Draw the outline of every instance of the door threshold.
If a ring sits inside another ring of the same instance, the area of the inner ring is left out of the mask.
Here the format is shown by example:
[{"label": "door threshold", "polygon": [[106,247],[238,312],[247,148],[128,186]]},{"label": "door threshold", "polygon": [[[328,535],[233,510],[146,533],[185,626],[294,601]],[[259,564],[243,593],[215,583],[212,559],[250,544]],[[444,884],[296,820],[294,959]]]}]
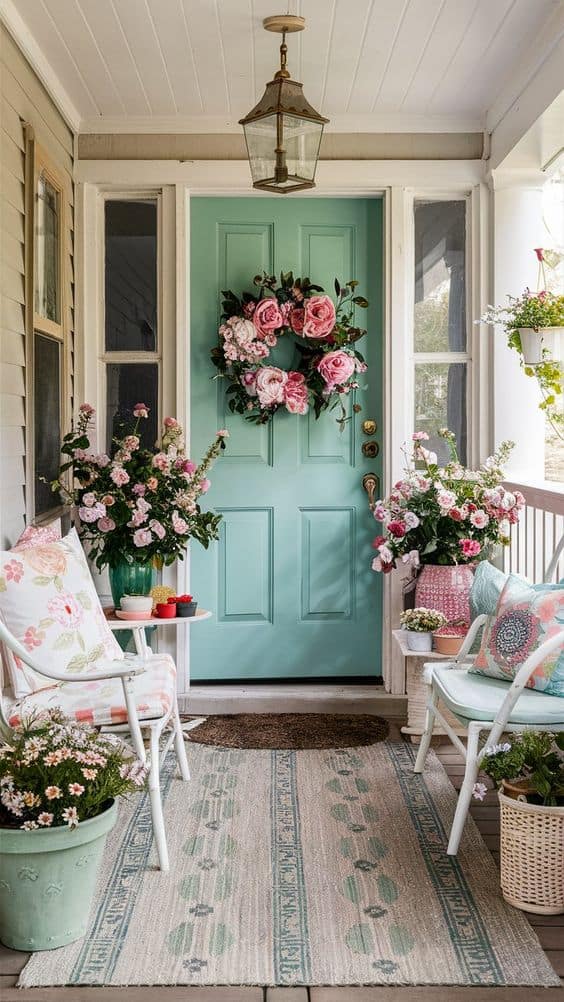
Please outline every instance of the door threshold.
[{"label": "door threshold", "polygon": [[382,685],[310,684],[291,683],[263,684],[212,684],[198,683],[190,687],[190,693],[178,695],[181,712],[200,715],[250,713],[333,713],[382,715],[389,719],[405,721],[407,713],[407,696],[386,693]]}]

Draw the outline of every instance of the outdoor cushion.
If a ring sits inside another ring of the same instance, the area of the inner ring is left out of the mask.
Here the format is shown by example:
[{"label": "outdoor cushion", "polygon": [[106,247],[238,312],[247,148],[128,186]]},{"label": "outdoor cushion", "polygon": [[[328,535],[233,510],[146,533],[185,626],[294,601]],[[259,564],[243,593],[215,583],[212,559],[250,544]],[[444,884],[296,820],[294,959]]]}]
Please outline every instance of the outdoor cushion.
[{"label": "outdoor cushion", "polygon": [[[494,720],[509,689],[509,682],[474,674],[470,671],[434,664],[432,676],[439,691],[440,698],[455,715],[465,723],[470,720]],[[508,722],[526,725],[545,725],[562,724],[564,720],[564,705],[561,698],[526,689],[519,696]]]},{"label": "outdoor cushion", "polygon": [[484,629],[480,649],[474,661],[472,671],[511,681],[529,656],[545,641],[559,633],[562,633],[562,646],[544,658],[527,683],[528,687],[543,691],[554,696],[564,697],[564,587],[545,586],[536,589],[515,575],[510,575],[499,599],[494,619],[488,622]]},{"label": "outdoor cushion", "polygon": [[[0,612],[7,627],[43,668],[74,672],[84,670],[101,658],[122,660],[124,654],[109,628],[101,607],[77,532],[73,529],[64,539],[27,548],[0,552]],[[45,686],[45,678],[14,658],[16,669],[12,683],[14,695],[18,697]]]},{"label": "outdoor cushion", "polygon": [[[88,682],[86,674],[84,681],[60,683],[40,689],[13,703],[8,713],[9,723],[13,727],[24,717],[36,710],[51,709],[59,706],[67,717],[98,726],[126,723],[128,718],[121,679],[96,680]],[[147,670],[134,678],[134,689],[137,711],[140,719],[153,719],[168,714],[175,698],[176,672],[174,661],[168,654],[158,655],[147,659]]]},{"label": "outdoor cushion", "polygon": [[494,616],[499,598],[509,576],[488,561],[483,561],[478,564],[475,572],[469,598],[472,621],[480,615]]}]

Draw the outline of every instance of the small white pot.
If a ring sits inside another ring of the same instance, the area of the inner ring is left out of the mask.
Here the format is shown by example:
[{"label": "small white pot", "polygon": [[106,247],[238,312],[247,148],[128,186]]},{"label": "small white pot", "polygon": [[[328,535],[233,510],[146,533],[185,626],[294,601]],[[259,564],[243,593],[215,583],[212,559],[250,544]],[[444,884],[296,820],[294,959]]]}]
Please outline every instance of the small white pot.
[{"label": "small white pot", "polygon": [[427,653],[432,651],[432,646],[433,636],[431,632],[423,632],[419,631],[409,630],[405,633],[407,645],[410,650]]},{"label": "small white pot", "polygon": [[121,611],[128,612],[150,613],[152,609],[153,601],[152,596],[140,596],[124,595],[121,600]]},{"label": "small white pot", "polygon": [[564,328],[558,327],[550,327],[537,330],[530,328],[519,328],[524,363],[530,365],[535,365],[543,362],[543,350],[547,350],[552,358],[556,361],[564,359]]}]

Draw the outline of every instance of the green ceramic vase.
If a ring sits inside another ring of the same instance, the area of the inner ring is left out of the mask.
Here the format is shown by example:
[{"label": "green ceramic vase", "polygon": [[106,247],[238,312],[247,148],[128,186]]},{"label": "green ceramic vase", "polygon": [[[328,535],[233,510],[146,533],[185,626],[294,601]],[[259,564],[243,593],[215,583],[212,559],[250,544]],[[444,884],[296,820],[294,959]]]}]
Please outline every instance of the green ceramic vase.
[{"label": "green ceramic vase", "polygon": [[108,568],[110,585],[115,608],[119,609],[122,597],[127,594],[138,595],[149,595],[154,583],[155,572],[152,563],[144,563],[123,560],[120,564]]},{"label": "green ceramic vase", "polygon": [[114,802],[105,812],[82,823],[72,830],[65,826],[28,831],[4,829],[0,833],[0,941],[9,948],[24,951],[48,950],[57,948],[79,939],[86,933],[98,870],[108,832],[113,828],[117,818],[117,806]]}]

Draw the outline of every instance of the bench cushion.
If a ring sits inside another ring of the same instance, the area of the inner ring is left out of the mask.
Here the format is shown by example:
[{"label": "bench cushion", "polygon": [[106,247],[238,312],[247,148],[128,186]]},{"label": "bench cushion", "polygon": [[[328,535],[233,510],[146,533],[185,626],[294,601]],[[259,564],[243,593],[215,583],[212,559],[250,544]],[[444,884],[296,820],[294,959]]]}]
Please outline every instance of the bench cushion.
[{"label": "bench cushion", "polygon": [[[510,682],[474,674],[470,671],[436,664],[432,664],[432,676],[442,701],[457,717],[465,722],[472,720],[493,721],[508,691]],[[528,689],[524,689],[509,718],[510,723],[529,725],[551,725],[564,724],[564,701],[559,697]]]}]

